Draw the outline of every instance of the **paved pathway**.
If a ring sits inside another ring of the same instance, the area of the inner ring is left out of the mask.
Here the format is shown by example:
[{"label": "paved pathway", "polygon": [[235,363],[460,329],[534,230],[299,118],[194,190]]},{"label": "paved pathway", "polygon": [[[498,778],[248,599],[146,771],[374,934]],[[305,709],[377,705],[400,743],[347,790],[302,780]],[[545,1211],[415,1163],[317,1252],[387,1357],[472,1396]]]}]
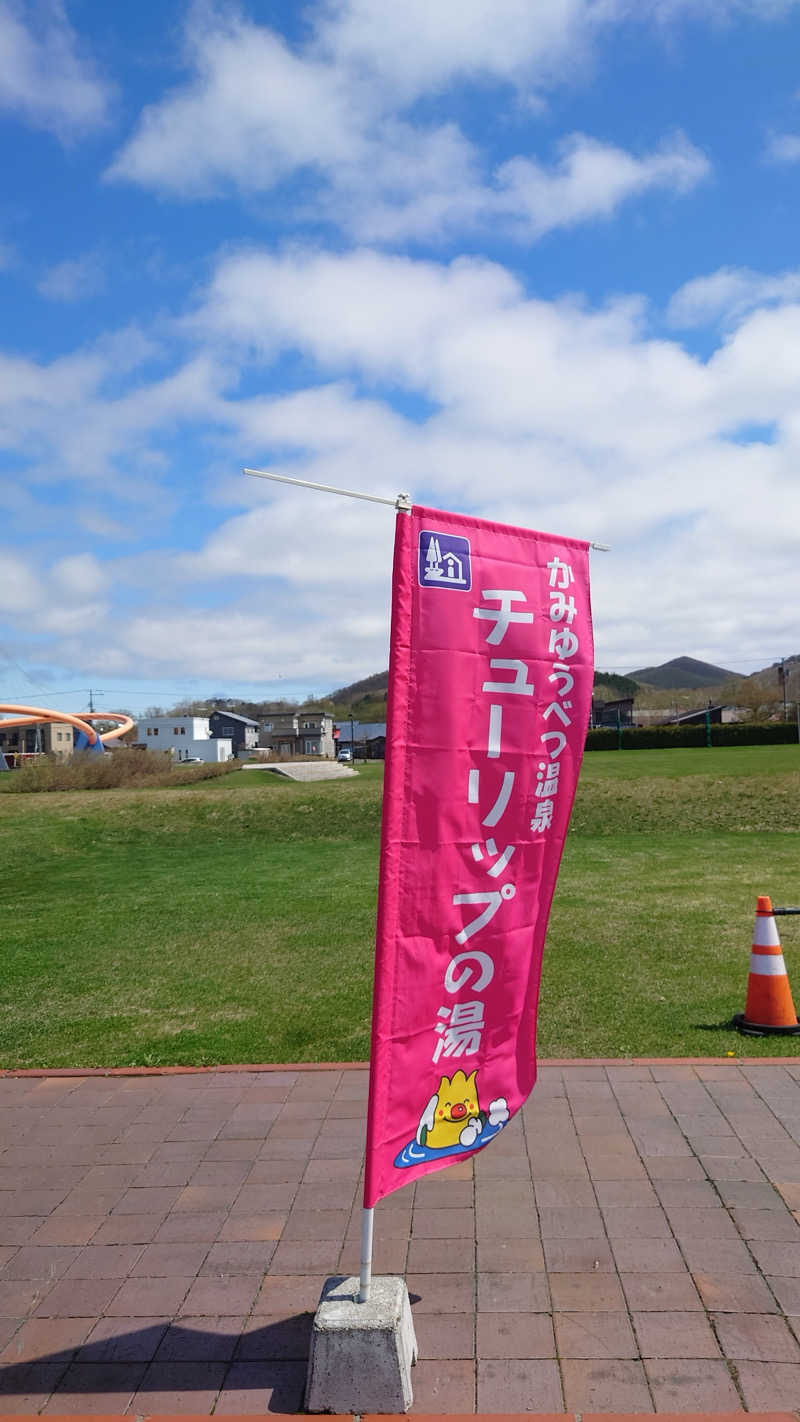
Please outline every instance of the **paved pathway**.
[{"label": "paved pathway", "polygon": [[277,760],[263,763],[245,763],[241,769],[252,771],[268,771],[299,782],[314,782],[327,780],[354,778],[359,774],[351,765],[330,760],[325,761],[290,762]]},{"label": "paved pathway", "polygon": [[[800,1063],[582,1064],[546,1066],[528,1106],[484,1153],[394,1194],[376,1209],[376,1271],[406,1273],[421,1353],[413,1376],[416,1412],[670,1412],[800,1409]],[[0,1410],[9,1413],[291,1413],[301,1407],[310,1320],[326,1275],[357,1271],[365,1070],[281,1070],[154,1076],[10,1078],[0,1079]]]}]

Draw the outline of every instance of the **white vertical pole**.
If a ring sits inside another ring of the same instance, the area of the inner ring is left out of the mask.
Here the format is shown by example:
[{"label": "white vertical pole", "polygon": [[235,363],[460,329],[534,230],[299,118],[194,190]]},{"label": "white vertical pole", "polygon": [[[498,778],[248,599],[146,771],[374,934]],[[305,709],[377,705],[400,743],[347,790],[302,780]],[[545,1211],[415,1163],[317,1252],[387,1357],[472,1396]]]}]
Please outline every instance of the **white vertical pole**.
[{"label": "white vertical pole", "polygon": [[361,1260],[360,1273],[360,1284],[358,1296],[358,1303],[368,1302],[370,1295],[372,1267],[373,1227],[374,1209],[365,1207],[362,1212]]}]

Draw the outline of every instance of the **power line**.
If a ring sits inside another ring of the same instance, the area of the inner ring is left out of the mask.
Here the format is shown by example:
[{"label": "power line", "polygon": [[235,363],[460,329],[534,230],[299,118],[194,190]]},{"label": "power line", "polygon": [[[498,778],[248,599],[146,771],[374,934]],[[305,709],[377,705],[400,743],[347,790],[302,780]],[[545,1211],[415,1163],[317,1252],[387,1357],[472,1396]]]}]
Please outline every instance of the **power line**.
[{"label": "power line", "polygon": [[[60,699],[71,696],[79,696],[92,693],[96,695],[120,695],[132,700],[141,700],[151,696],[175,697],[187,700],[199,700],[204,698],[187,696],[185,692],[172,689],[157,688],[135,692],[117,688],[105,689],[90,688],[84,687],[64,690],[57,688],[38,688],[44,696]],[[6,694],[17,695],[22,699],[23,693],[13,691]]]}]

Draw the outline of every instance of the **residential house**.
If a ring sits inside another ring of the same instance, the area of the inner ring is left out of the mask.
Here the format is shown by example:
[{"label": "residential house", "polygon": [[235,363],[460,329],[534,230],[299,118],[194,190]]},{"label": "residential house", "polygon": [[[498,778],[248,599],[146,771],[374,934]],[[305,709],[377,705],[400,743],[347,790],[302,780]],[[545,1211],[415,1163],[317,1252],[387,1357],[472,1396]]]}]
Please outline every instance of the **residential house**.
[{"label": "residential house", "polygon": [[239,714],[215,709],[209,716],[210,735],[214,738],[222,737],[231,739],[234,755],[238,757],[255,749],[258,745],[260,727],[259,723]]},{"label": "residential house", "polygon": [[724,711],[728,708],[718,705],[713,705],[709,703],[707,707],[676,715],[673,719],[674,724],[683,725],[722,724]]},{"label": "residential house", "polygon": [[369,759],[383,759],[385,752],[386,730],[386,722],[370,723],[363,723],[357,720],[352,721],[348,718],[340,722],[334,732],[336,740],[337,751],[348,748],[352,750],[354,758]]},{"label": "residential house", "polygon": [[232,738],[212,737],[208,716],[158,716],[140,720],[137,724],[136,744],[148,750],[168,752],[177,760],[197,759],[212,763],[225,762],[233,756]]},{"label": "residential house", "polygon": [[72,755],[74,744],[73,726],[69,723],[47,722],[3,730],[0,719],[0,753],[4,753],[12,764],[17,763],[20,757],[38,753],[50,754],[61,760],[66,760]]},{"label": "residential house", "polygon": [[638,710],[636,714],[637,724],[643,725],[690,724],[705,724],[706,710],[710,711],[712,724],[730,724],[752,719],[752,712],[749,708],[726,704],[707,708],[699,708],[691,711],[681,712],[677,706],[672,709],[650,709]]},{"label": "residential house", "polygon": [[333,717],[327,712],[312,708],[302,708],[297,711],[274,713],[266,718],[262,724],[259,744],[281,758],[290,759],[299,756],[319,756],[333,759],[335,752]]},{"label": "residential house", "polygon": [[606,727],[631,726],[635,723],[633,718],[634,702],[634,697],[627,697],[609,701],[598,700],[593,698],[591,710],[591,727]]}]

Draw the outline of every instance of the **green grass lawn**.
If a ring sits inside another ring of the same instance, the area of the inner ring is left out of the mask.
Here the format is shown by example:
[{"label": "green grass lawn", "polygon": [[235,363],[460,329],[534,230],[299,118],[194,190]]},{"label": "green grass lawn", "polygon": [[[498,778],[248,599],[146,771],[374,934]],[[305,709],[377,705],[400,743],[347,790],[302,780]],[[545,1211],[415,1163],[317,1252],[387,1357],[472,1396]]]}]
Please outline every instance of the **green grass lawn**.
[{"label": "green grass lawn", "polygon": [[594,751],[585,755],[582,771],[583,782],[606,778],[625,780],[652,778],[680,779],[690,775],[732,776],[736,777],[765,774],[770,776],[800,770],[800,746],[791,744],[704,748],[678,748],[666,750]]},{"label": "green grass lawn", "polygon": [[[0,1063],[3,1067],[363,1059],[368,1051],[382,766],[366,765],[355,779],[302,786],[258,770],[177,788],[0,796],[2,975],[0,979]],[[553,909],[544,966],[539,1042],[541,1055],[796,1055],[798,1038],[745,1039],[721,1024],[743,1008],[756,895],[769,892],[776,903],[800,904],[800,746],[594,753],[586,756]],[[796,999],[800,1006],[800,917],[778,920]]]}]

